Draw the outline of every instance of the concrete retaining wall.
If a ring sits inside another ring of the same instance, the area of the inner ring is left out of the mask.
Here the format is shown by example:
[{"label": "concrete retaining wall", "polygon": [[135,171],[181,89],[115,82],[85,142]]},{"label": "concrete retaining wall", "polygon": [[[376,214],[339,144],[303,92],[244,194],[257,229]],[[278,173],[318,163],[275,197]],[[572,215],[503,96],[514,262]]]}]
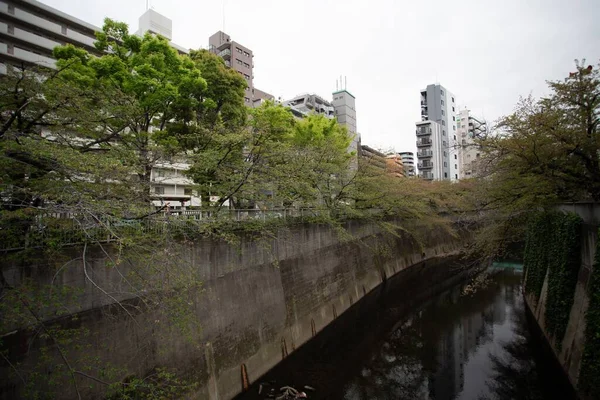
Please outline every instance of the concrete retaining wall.
[{"label": "concrete retaining wall", "polygon": [[[87,252],[87,267],[84,272],[80,249],[73,249],[61,255],[70,261],[60,272],[43,267],[45,260],[29,261],[26,265],[6,261],[2,267],[3,278],[16,287],[28,278],[40,282],[58,282],[82,288],[78,321],[62,321],[67,325],[89,329],[85,347],[70,350],[70,359],[83,361],[73,368],[81,368],[92,359],[101,360],[91,369],[90,374],[102,373],[102,362],[122,368],[121,376],[132,375],[143,376],[156,367],[175,368],[186,377],[199,382],[198,390],[189,398],[200,399],[230,399],[242,391],[242,368],[246,371],[251,383],[312,337],[387,278],[420,262],[461,252],[467,236],[455,237],[444,230],[421,229],[422,247],[407,235],[396,237],[373,223],[348,222],[344,228],[351,236],[342,235],[328,226],[304,225],[282,230],[268,243],[243,238],[238,246],[210,240],[201,240],[181,245],[173,257],[191,267],[203,282],[202,290],[188,303],[201,329],[188,332],[187,340],[176,328],[160,320],[165,317],[150,311],[129,316],[114,306],[114,299],[127,302],[135,297],[125,289],[124,278],[107,266],[109,255],[97,247]],[[34,367],[43,347],[52,343],[33,332],[17,330],[1,338],[13,361]],[[3,398],[19,398],[23,386],[5,364],[0,364],[0,392]],[[103,398],[107,387],[77,375],[80,391],[85,399]],[[59,398],[74,398],[73,387],[65,385],[58,394]],[[108,296],[91,283],[86,274],[100,287],[113,289]]]},{"label": "concrete retaining wall", "polygon": [[[564,338],[559,349],[558,343],[548,335],[545,325],[545,318],[548,287],[548,272],[545,278],[539,300],[537,303],[534,294],[525,295],[526,303],[558,360],[574,388],[578,387],[579,374],[585,343],[585,316],[588,306],[589,299],[588,294],[588,286],[592,273],[598,237],[597,233],[600,226],[600,205],[592,203],[577,203],[561,206],[560,209],[578,214],[583,219],[582,234],[581,263],[574,295],[574,301],[569,316],[569,320]],[[585,398],[580,392],[580,397]]]}]

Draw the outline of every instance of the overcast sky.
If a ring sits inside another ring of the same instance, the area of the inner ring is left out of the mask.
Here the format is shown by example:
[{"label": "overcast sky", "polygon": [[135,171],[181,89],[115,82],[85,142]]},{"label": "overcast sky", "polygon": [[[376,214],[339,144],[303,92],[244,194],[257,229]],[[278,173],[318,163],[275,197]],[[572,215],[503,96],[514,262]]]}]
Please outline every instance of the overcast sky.
[{"label": "overcast sky", "polygon": [[[455,95],[460,108],[468,107],[474,114],[491,122],[512,111],[519,96],[531,93],[537,97],[546,94],[546,80],[561,79],[574,69],[574,59],[587,58],[587,64],[597,65],[600,58],[600,0],[412,0],[301,0],[149,0],[150,6],[173,21],[173,42],[187,48],[207,47],[210,34],[223,29],[231,38],[254,51],[254,86],[284,99],[309,91],[330,99],[340,75],[347,76],[347,90],[356,96],[357,124],[363,143],[379,148],[400,151],[416,151],[414,122],[420,120],[419,91],[432,83],[440,83]],[[132,32],[137,30],[139,16],[146,10],[146,0],[41,0],[46,4],[100,27],[105,16],[128,23]]]}]

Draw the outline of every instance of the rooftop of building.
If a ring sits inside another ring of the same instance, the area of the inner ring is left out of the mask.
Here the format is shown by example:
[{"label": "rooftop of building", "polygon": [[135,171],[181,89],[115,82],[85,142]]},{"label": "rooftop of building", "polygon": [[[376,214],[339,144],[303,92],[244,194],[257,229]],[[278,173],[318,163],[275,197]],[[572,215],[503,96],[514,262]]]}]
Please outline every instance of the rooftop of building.
[{"label": "rooftop of building", "polygon": [[50,14],[59,19],[61,19],[68,23],[77,25],[81,28],[84,28],[92,32],[101,31],[101,28],[79,19],[73,16],[35,0],[19,0],[19,6],[21,7],[26,6],[30,8],[37,9],[37,11],[43,14]]},{"label": "rooftop of building", "polygon": [[332,93],[333,95],[345,92],[345,93],[349,94],[352,98],[354,98],[356,97],[347,90],[345,89],[341,89],[343,90],[338,90]]}]

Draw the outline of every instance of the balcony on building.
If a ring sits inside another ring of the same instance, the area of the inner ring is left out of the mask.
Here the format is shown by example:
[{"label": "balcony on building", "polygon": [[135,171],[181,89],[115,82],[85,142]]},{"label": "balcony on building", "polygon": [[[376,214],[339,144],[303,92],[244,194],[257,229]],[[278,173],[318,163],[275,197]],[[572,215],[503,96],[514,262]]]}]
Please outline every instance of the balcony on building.
[{"label": "balcony on building", "polygon": [[417,157],[420,158],[431,158],[433,155],[433,151],[429,149],[423,149],[417,152]]},{"label": "balcony on building", "polygon": [[421,178],[425,180],[433,180],[433,173],[428,171],[425,171],[420,174]]},{"label": "balcony on building", "polygon": [[429,139],[421,139],[416,142],[417,146],[417,147],[421,147],[430,146],[432,145],[432,141]]},{"label": "balcony on building", "polygon": [[425,127],[421,127],[421,128],[416,130],[416,135],[419,136],[427,136],[432,134],[432,132],[431,128]]},{"label": "balcony on building", "polygon": [[227,61],[228,60],[230,60],[231,56],[231,50],[230,48],[226,48],[226,49],[220,51],[217,55]]},{"label": "balcony on building", "polygon": [[430,161],[426,161],[418,163],[418,166],[419,170],[429,170],[433,168],[433,163]]}]

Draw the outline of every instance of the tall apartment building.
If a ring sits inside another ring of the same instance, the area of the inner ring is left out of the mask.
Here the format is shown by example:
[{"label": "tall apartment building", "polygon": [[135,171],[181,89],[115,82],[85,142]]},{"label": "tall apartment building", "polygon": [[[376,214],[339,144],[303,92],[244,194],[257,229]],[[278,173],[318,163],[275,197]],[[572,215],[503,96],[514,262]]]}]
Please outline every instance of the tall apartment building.
[{"label": "tall apartment building", "polygon": [[449,178],[444,178],[445,170],[447,171],[448,156],[447,143],[442,137],[443,126],[435,121],[426,120],[416,123],[418,170],[418,176],[423,179],[428,180],[440,180]]},{"label": "tall apartment building", "polygon": [[245,101],[248,107],[253,107],[258,106],[263,100],[273,100],[274,96],[255,88],[253,82],[254,77],[253,72],[254,65],[253,60],[254,56],[252,50],[231,39],[229,35],[219,30],[209,38],[209,51],[223,58],[227,66],[235,70],[247,80],[247,86],[245,96]]},{"label": "tall apartment building", "polygon": [[339,123],[347,128],[348,134],[352,136],[352,142],[350,145],[349,151],[359,154],[360,142],[360,135],[357,131],[356,111],[355,104],[355,97],[345,89],[341,90],[337,91],[332,94],[333,98],[332,104],[334,108],[336,118]]},{"label": "tall apartment building", "polygon": [[421,122],[416,123],[417,146],[418,150],[417,155],[419,162],[419,175],[425,179],[458,181],[460,173],[458,154],[459,150],[458,145],[456,121],[456,103],[454,95],[439,84],[433,84],[421,91]]},{"label": "tall apartment building", "polygon": [[404,169],[405,176],[410,177],[411,177],[415,176],[416,172],[415,173],[414,153],[412,152],[401,152],[397,154],[401,157]]},{"label": "tall apartment building", "polygon": [[70,44],[83,48],[91,53],[99,54],[93,44],[96,40],[95,34],[100,28],[34,0],[0,0],[0,64],[0,73],[6,73],[6,64],[31,66],[38,65],[55,69],[56,62],[53,58],[53,50],[56,46]]},{"label": "tall apartment building", "polygon": [[481,152],[474,139],[487,133],[487,123],[476,118],[471,115],[469,109],[465,109],[460,111],[457,117],[457,133],[460,143],[459,160],[460,170],[459,179],[475,178],[480,172],[481,165],[479,165]]}]

